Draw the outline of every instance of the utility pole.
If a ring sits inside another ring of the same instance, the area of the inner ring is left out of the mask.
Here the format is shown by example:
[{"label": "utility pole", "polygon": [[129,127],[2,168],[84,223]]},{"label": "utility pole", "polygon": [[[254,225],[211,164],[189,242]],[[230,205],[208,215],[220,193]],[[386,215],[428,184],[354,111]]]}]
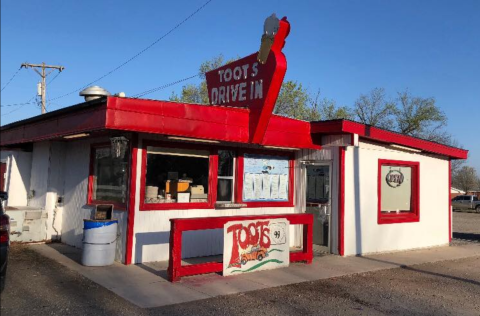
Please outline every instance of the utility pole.
[{"label": "utility pole", "polygon": [[[46,111],[46,77],[50,74],[56,69],[60,72],[64,70],[64,66],[57,66],[47,65],[43,62],[42,64],[35,64],[25,63],[21,64],[21,68],[25,67],[26,68],[31,68],[40,75],[42,79],[41,84],[41,99],[42,101],[41,112],[43,115]],[[47,73],[45,69],[53,69]],[[41,72],[38,70],[35,68],[41,68]]]}]

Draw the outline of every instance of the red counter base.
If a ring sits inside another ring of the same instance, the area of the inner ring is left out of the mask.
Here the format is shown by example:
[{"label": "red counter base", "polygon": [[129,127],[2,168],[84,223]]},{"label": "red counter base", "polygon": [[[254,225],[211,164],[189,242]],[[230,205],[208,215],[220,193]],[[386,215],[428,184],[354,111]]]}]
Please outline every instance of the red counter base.
[{"label": "red counter base", "polygon": [[169,281],[174,282],[179,281],[181,277],[186,276],[209,273],[219,272],[223,271],[223,262],[213,262],[183,266],[181,265],[182,241],[182,233],[185,231],[202,230],[223,228],[226,223],[232,221],[239,221],[269,219],[285,218],[289,221],[291,225],[303,225],[303,247],[302,251],[290,253],[290,262],[296,262],[303,261],[308,264],[312,263],[313,257],[313,214],[283,214],[271,215],[249,216],[208,217],[179,219],[171,219],[170,246],[168,274]]}]

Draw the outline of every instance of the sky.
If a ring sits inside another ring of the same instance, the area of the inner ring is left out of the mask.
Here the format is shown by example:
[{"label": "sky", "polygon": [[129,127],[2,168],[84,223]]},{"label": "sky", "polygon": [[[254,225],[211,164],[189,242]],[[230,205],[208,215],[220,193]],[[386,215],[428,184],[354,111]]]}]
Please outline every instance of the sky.
[{"label": "sky", "polygon": [[[394,99],[398,92],[407,89],[413,95],[423,97],[435,97],[437,106],[448,116],[448,130],[469,153],[467,164],[476,168],[480,172],[480,0],[448,1],[383,0],[329,1],[227,1],[213,0],[187,21],[162,38],[168,32],[203,5],[208,0],[138,1],[68,1],[62,0],[40,1],[1,0],[1,125],[38,115],[41,109],[35,104],[11,105],[29,101],[35,96],[37,83],[40,78],[32,69],[21,69],[10,83],[5,86],[23,62],[62,65],[66,69],[47,86],[47,99],[53,99],[47,105],[47,110],[51,111],[82,102],[77,90],[108,73],[159,39],[157,43],[119,69],[95,83],[114,93],[124,92],[129,96],[197,74],[200,63],[221,54],[227,58],[244,57],[258,50],[265,18],[274,12],[280,17],[286,16],[292,25],[284,50],[288,64],[285,80],[296,80],[313,92],[320,89],[322,96],[336,101],[338,105],[352,106],[358,97],[377,87],[384,87],[388,97]],[[172,92],[180,92],[182,84],[178,84],[145,96],[152,99],[168,99]],[[187,83],[198,83],[200,79],[192,79]],[[55,78],[52,72],[46,82]]]}]

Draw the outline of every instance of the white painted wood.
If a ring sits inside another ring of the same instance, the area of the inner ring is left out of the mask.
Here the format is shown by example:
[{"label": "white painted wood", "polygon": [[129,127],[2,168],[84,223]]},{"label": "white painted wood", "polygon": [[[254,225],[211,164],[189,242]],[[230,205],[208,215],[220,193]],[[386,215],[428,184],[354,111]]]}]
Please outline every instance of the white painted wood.
[{"label": "white painted wood", "polygon": [[[448,160],[444,157],[404,151],[390,148],[361,139],[358,147],[348,147],[346,152],[345,173],[345,254],[350,255],[394,251],[443,245],[448,243],[448,198],[447,194],[448,180]],[[420,162],[420,222],[414,223],[385,224],[381,225],[377,224],[377,199],[378,163],[379,159],[414,161]]]}]

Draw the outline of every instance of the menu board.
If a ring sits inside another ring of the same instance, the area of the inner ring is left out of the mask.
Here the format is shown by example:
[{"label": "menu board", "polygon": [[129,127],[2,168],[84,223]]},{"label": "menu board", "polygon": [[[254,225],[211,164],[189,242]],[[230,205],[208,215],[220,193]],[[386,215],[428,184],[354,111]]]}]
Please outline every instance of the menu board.
[{"label": "menu board", "polygon": [[268,155],[259,155],[245,154],[244,159],[243,190],[243,201],[288,201],[289,183],[289,159],[288,157]]}]

